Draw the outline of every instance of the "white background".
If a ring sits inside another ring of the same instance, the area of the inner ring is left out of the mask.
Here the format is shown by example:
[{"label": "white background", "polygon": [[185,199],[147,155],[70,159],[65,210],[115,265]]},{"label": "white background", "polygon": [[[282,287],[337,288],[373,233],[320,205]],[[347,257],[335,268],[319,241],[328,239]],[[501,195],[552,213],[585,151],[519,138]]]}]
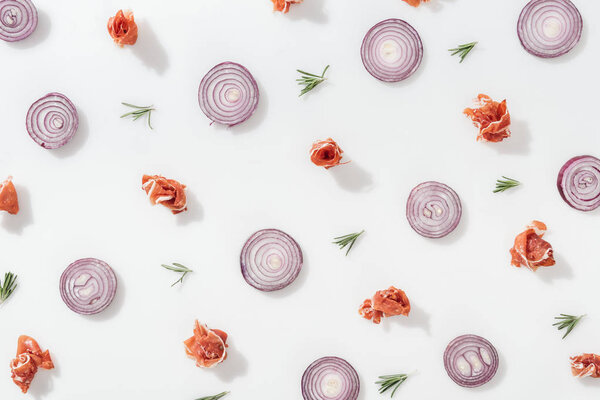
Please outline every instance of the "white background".
[{"label": "white background", "polygon": [[[1,77],[0,176],[14,175],[22,209],[17,216],[0,215],[0,272],[11,270],[19,274],[19,288],[0,310],[0,386],[1,400],[23,398],[7,370],[20,334],[29,334],[50,350],[57,369],[38,372],[30,391],[33,399],[192,399],[230,389],[229,399],[300,399],[300,378],[306,366],[320,356],[336,355],[347,359],[361,375],[361,400],[379,399],[374,382],[378,375],[417,371],[396,393],[398,399],[576,399],[598,395],[600,380],[572,378],[567,357],[585,352],[600,352],[598,296],[598,212],[582,213],[569,208],[558,195],[555,182],[558,170],[572,155],[600,154],[598,127],[598,51],[600,32],[592,22],[600,12],[600,1],[576,0],[585,22],[582,40],[570,54],[555,60],[542,60],[523,51],[514,30],[524,0],[436,0],[415,10],[399,0],[308,0],[285,15],[272,12],[269,0],[139,0],[115,1],[36,0],[41,22],[33,36],[19,44],[0,43]],[[280,292],[265,294],[247,285],[239,272],[239,252],[247,237],[260,228],[278,227],[293,236],[302,247],[306,264],[295,284]],[[425,56],[418,72],[407,81],[391,85],[378,82],[364,70],[358,53],[363,36],[372,25],[391,16],[407,20],[422,35]],[[197,104],[198,83],[211,66],[226,60],[242,63],[253,73],[260,87],[260,104],[252,119],[233,129],[211,126]],[[63,304],[58,291],[59,275],[73,260],[93,256],[107,261],[118,275],[119,289],[111,307],[93,318],[76,315]],[[437,241],[421,237],[410,229],[403,209],[410,189],[424,180],[437,180],[452,186],[462,199],[464,214],[457,231]],[[441,358],[448,341],[465,332],[487,337],[500,352],[500,368],[492,382],[478,389],[463,389],[447,378]],[[25,115],[31,103],[51,90],[64,93],[76,104],[81,126],[73,141],[60,150],[45,150],[34,143],[25,132]],[[506,97],[513,120],[513,137],[498,145],[475,142],[476,130],[461,112],[480,91],[500,100]],[[534,217],[548,224],[547,240],[554,246],[557,265],[537,272],[510,267],[508,251],[516,234]],[[230,334],[230,358],[212,370],[200,370],[184,353],[182,341],[191,336],[195,317]],[[409,319],[395,316],[376,326],[357,315],[359,303],[390,284],[405,289],[413,305]],[[188,185],[189,211],[174,217],[162,206],[150,206],[140,186],[143,173],[166,175]],[[139,27],[139,43],[123,50],[115,46],[106,31],[106,20],[120,8],[133,8]],[[353,162],[327,171],[310,164],[308,152],[312,141],[332,136]],[[330,63],[329,81],[300,99],[296,67],[318,73]],[[121,120],[122,102],[156,105],[152,131],[141,121]],[[551,326],[554,316],[560,313],[589,314],[566,340]],[[331,243],[333,237],[363,229],[367,231],[347,257]],[[169,287],[178,276],[159,265],[176,261],[195,269],[182,286]],[[524,186],[501,194],[491,194],[496,179],[502,175],[518,178]],[[480,43],[462,64],[446,50],[474,39]]]}]

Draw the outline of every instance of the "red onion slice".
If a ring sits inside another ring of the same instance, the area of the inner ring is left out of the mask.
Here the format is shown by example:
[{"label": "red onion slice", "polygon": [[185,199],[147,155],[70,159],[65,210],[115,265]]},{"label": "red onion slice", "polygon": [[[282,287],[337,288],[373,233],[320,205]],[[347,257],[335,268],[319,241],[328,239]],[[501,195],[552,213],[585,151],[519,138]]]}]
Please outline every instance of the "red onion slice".
[{"label": "red onion slice", "polygon": [[32,34],[36,29],[38,22],[38,17],[37,10],[30,0],[0,0],[0,39],[9,42],[13,42],[23,40]]},{"label": "red onion slice", "polygon": [[286,233],[276,229],[264,229],[256,232],[247,240],[242,249],[240,257],[241,269],[242,274],[247,283],[261,291],[273,291],[283,289],[292,283],[297,277],[303,265],[303,254],[297,242]]},{"label": "red onion slice", "polygon": [[55,149],[61,147],[70,141],[78,129],[79,120],[77,111],[74,105],[65,95],[58,93],[50,93],[34,102],[28,111],[26,119],[26,125],[27,131],[32,139],[40,146],[47,149]]},{"label": "red onion slice", "polygon": [[600,160],[594,156],[584,155],[572,158],[564,164],[558,174],[557,183],[558,191],[565,202],[575,209],[582,211],[590,211],[594,210],[600,206]]},{"label": "red onion slice", "polygon": [[388,19],[378,23],[369,30],[363,40],[361,48],[362,61],[367,71],[377,79],[387,82],[396,82],[401,81],[409,77],[417,70],[421,63],[423,55],[423,46],[419,34],[410,24],[400,19]]},{"label": "red onion slice", "polygon": [[583,26],[582,18],[578,10],[570,0],[531,0],[523,9],[520,15],[517,26],[517,33],[522,45],[529,53],[542,58],[551,58],[560,56],[570,51],[579,41],[581,37]]},{"label": "red onion slice", "polygon": [[259,92],[257,83],[251,73],[242,65],[232,62],[224,62],[212,68],[203,78],[200,84],[198,96],[200,107],[206,116],[212,121],[231,127],[246,121],[254,112],[257,107],[259,99]]},{"label": "red onion slice", "polygon": [[425,237],[432,238],[440,238],[446,236],[456,228],[460,221],[462,213],[462,207],[460,199],[456,192],[448,186],[442,183],[432,181],[428,181],[420,184],[413,188],[409,196],[406,207],[406,214],[409,224],[416,232]]},{"label": "red onion slice", "polygon": [[115,296],[117,285],[117,279],[115,273],[107,263],[98,259],[92,258],[86,258],[77,260],[68,266],[60,277],[60,293],[63,300],[68,307],[73,311],[77,313],[86,315],[99,313],[109,306]]},{"label": "red onion slice", "polygon": [[301,382],[302,393],[304,400],[357,400],[360,389],[360,384],[358,375],[355,369],[346,361],[338,357],[329,356],[318,359],[310,364],[303,374]]},{"label": "red onion slice", "polygon": [[476,335],[463,335],[456,338],[449,343],[444,353],[444,365],[447,372],[451,379],[460,386],[467,387],[478,387],[490,381],[496,373],[499,365],[499,359],[498,354],[495,348],[488,340]]}]

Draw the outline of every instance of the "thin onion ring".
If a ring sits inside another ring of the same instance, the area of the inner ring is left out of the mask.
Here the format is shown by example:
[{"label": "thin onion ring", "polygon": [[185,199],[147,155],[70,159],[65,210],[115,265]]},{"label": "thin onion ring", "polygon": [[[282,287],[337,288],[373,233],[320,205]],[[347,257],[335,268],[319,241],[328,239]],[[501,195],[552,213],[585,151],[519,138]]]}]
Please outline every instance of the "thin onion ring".
[{"label": "thin onion ring", "polygon": [[454,190],[445,184],[433,181],[429,181],[420,184],[413,188],[407,201],[406,210],[406,214],[409,224],[416,232],[425,237],[432,238],[440,238],[445,236],[452,232],[459,224],[462,214],[462,207],[460,199]]},{"label": "thin onion ring", "polygon": [[301,387],[304,400],[357,400],[360,390],[360,384],[358,375],[355,369],[345,360],[341,358],[332,356],[317,359],[309,365],[303,374],[301,381]]},{"label": "thin onion ring", "polygon": [[13,42],[22,40],[30,36],[36,29],[38,22],[38,15],[37,10],[33,3],[29,0],[0,0],[0,39],[9,42]]},{"label": "thin onion ring", "polygon": [[68,266],[61,275],[59,288],[61,296],[66,305],[73,311],[79,314],[87,315],[96,314],[107,308],[113,300],[117,289],[117,279],[115,273],[109,265],[101,260],[93,258],[86,258],[77,260]]},{"label": "thin onion ring", "polygon": [[488,382],[493,378],[497,371],[499,363],[499,359],[498,354],[495,348],[489,341],[482,337],[475,335],[463,335],[456,338],[449,343],[444,353],[444,366],[450,378],[456,383],[461,386],[471,388],[480,386]]},{"label": "thin onion ring", "polygon": [[589,155],[584,155],[571,158],[566,162],[560,170],[558,175],[557,182],[558,191],[565,202],[571,207],[581,211],[591,211],[600,207],[600,159]]},{"label": "thin onion ring", "polygon": [[32,139],[40,146],[47,149],[55,149],[63,146],[71,140],[77,131],[79,124],[79,119],[77,111],[72,102],[63,94],[54,92],[50,93],[34,102],[28,111],[26,119],[26,129]]}]

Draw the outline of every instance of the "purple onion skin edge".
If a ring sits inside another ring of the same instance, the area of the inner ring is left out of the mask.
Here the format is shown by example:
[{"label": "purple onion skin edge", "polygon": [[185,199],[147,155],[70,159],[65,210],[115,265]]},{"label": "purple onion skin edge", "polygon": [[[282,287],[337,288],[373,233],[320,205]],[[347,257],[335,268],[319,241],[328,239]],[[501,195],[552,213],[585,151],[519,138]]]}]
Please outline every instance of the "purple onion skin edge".
[{"label": "purple onion skin edge", "polygon": [[587,209],[577,208],[569,201],[564,192],[565,189],[563,188],[562,181],[565,173],[570,166],[575,162],[581,159],[588,158],[592,158],[596,159],[596,157],[588,155],[584,155],[578,156],[573,157],[566,162],[561,168],[558,175],[557,180],[557,188],[560,195],[566,204],[572,208],[579,211],[588,212],[593,211],[599,207]]}]

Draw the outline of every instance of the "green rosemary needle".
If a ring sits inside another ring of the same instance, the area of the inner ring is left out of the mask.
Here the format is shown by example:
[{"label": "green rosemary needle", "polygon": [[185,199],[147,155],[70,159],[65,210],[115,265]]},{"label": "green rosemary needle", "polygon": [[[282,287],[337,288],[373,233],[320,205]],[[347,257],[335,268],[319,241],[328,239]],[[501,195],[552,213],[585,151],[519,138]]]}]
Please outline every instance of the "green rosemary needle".
[{"label": "green rosemary needle", "polygon": [[511,178],[508,178],[504,176],[501,177],[505,180],[498,179],[496,182],[496,187],[493,193],[502,192],[510,188],[515,187],[520,185],[520,182]]},{"label": "green rosemary needle", "polygon": [[458,54],[460,58],[460,63],[462,63],[464,59],[475,46],[478,42],[474,41],[476,42],[472,42],[460,45],[455,48],[447,50],[451,52],[451,56]]},{"label": "green rosemary needle", "polygon": [[148,126],[152,129],[151,122],[151,114],[155,109],[153,105],[149,106],[138,106],[123,102],[121,103],[128,107],[136,109],[136,110],[124,114],[119,118],[131,117],[135,121],[145,115],[147,115]]},{"label": "green rosemary needle", "polygon": [[305,87],[301,91],[299,96],[302,96],[307,93],[313,89],[318,85],[327,79],[325,76],[326,71],[331,66],[327,65],[320,76],[303,71],[298,69],[297,71],[301,74],[301,78],[297,79],[298,84]]},{"label": "green rosemary needle", "polygon": [[177,263],[172,263],[172,265],[161,264],[162,267],[169,270],[180,273],[182,273],[182,275],[180,279],[174,282],[171,286],[172,287],[176,285],[178,283],[183,283],[183,280],[185,276],[189,273],[193,272],[194,271],[190,269],[181,264]]},{"label": "green rosemary needle", "polygon": [[560,316],[553,318],[559,322],[554,323],[553,326],[557,326],[557,329],[560,330],[567,328],[565,333],[562,338],[564,339],[573,329],[578,323],[585,315],[576,316],[564,314],[560,314]]},{"label": "green rosemary needle", "polygon": [[207,396],[196,399],[197,400],[218,400],[225,396],[230,392],[226,391],[224,392],[222,392],[216,395],[211,396]]},{"label": "green rosemary needle", "polygon": [[393,389],[391,393],[390,397],[393,397],[396,391],[403,382],[408,378],[408,374],[398,374],[392,375],[379,376],[380,381],[375,381],[376,385],[380,385],[379,392],[381,395],[388,390]]},{"label": "green rosemary needle", "polygon": [[6,272],[4,278],[4,282],[0,282],[0,304],[7,300],[17,287],[17,283],[16,282],[17,276],[11,272]]},{"label": "green rosemary needle", "polygon": [[361,235],[366,231],[362,230],[361,232],[353,233],[342,236],[336,237],[333,239],[336,241],[332,242],[337,245],[342,249],[349,245],[348,250],[347,248],[346,255],[347,255],[360,235]]}]

